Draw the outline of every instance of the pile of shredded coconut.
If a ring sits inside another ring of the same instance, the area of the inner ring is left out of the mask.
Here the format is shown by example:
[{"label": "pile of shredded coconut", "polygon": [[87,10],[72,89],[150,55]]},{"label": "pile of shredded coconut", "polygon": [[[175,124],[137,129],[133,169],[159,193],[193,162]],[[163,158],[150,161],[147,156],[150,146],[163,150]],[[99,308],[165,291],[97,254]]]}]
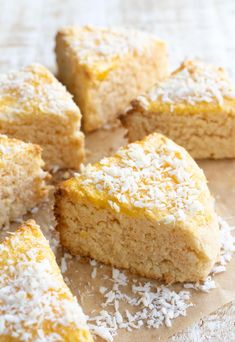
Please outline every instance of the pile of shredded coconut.
[{"label": "pile of shredded coconut", "polygon": [[[182,65],[180,69],[167,80],[161,83],[157,83],[147,95],[137,97],[137,102],[144,108],[148,108],[149,103],[159,101],[170,104],[173,111],[174,105],[180,103],[185,102],[191,105],[195,105],[196,103],[205,102],[210,103],[215,101],[222,106],[224,102],[224,98],[235,98],[235,89],[232,84],[228,79],[223,69],[200,61],[185,61]],[[134,100],[133,105],[136,103]]]},{"label": "pile of shredded coconut", "polygon": [[[112,337],[116,335],[118,329],[126,329],[131,332],[134,329],[139,329],[143,326],[150,328],[157,328],[164,324],[170,328],[172,324],[172,320],[179,316],[185,315],[188,307],[193,306],[189,302],[190,296],[190,292],[182,290],[178,292],[178,293],[165,286],[158,287],[151,282],[147,282],[143,284],[133,281],[129,284],[128,279],[124,273],[116,269],[113,269],[111,282],[113,283],[111,289],[106,287],[100,287],[100,292],[104,297],[104,302],[102,305],[103,308],[98,315],[89,319],[89,328],[95,333],[105,338],[109,341],[112,341]],[[120,307],[123,302],[129,305],[131,309],[136,308],[133,312],[127,309],[125,309],[122,313]],[[121,289],[127,285],[131,285],[132,295],[128,295]]]}]

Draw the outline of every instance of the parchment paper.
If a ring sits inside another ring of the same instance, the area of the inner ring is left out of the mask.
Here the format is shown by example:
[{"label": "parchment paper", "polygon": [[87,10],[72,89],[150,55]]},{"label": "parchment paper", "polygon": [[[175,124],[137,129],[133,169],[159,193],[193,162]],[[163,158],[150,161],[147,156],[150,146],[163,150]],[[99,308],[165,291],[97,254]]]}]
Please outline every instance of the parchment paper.
[{"label": "parchment paper", "polygon": [[[125,330],[120,330],[114,340],[115,342],[148,341],[164,341],[175,333],[183,330],[194,322],[198,321],[218,308],[235,299],[235,258],[228,264],[226,272],[213,277],[216,282],[217,288],[212,290],[208,294],[191,290],[192,295],[191,302],[195,305],[188,309],[186,317],[180,317],[174,320],[172,328],[161,327],[158,329],[151,329],[143,328],[129,332]],[[94,315],[94,310],[97,310],[97,314],[101,309],[102,297],[99,291],[99,287],[104,285],[103,274],[111,276],[111,267],[105,266],[98,268],[96,279],[91,278],[92,268],[86,259],[78,260],[74,257],[68,264],[68,269],[65,275],[68,284],[74,294],[78,296],[78,299],[87,315]],[[205,172],[209,182],[210,189],[216,199],[216,206],[219,213],[231,225],[235,225],[235,215],[234,211],[235,195],[235,161],[229,160],[221,161],[201,161],[199,164]],[[87,162],[94,162],[104,156],[110,155],[120,146],[127,143],[125,136],[125,130],[117,125],[116,127],[96,132],[89,135],[86,140],[87,156]],[[46,236],[50,239],[57,235],[54,230],[55,222],[53,215],[53,197],[48,203],[44,203],[39,207],[39,211],[34,214],[27,215],[27,217],[34,217],[41,227]],[[62,172],[53,178],[55,185],[58,180],[67,175]],[[143,281],[147,280],[127,273],[129,278],[133,278]],[[18,224],[15,224],[11,227],[13,231]],[[59,261],[61,255],[60,251],[57,256]]]}]

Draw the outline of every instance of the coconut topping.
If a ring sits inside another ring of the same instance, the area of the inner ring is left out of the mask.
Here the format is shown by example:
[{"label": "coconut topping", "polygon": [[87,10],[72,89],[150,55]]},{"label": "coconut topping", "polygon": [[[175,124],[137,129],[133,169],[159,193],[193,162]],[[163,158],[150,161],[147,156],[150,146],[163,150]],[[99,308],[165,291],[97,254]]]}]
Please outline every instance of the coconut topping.
[{"label": "coconut topping", "polygon": [[186,219],[198,217],[203,219],[203,215],[207,216],[213,206],[213,202],[210,196],[205,177],[202,171],[190,157],[185,150],[163,136],[157,134],[153,134],[141,142],[130,144],[126,147],[119,150],[114,157],[101,159],[100,163],[86,166],[83,170],[83,175],[77,178],[82,184],[82,191],[87,192],[94,191],[101,200],[105,200],[110,207],[118,213],[122,208],[129,210],[140,210],[144,211],[146,215],[157,215],[159,220],[163,220],[165,224],[173,224],[177,221],[185,221]]},{"label": "coconut topping", "polygon": [[186,103],[190,105],[194,105],[197,103],[216,103],[222,106],[225,98],[231,99],[235,99],[235,89],[227,77],[225,71],[221,68],[199,61],[189,61],[184,62],[178,70],[166,81],[158,83],[151,89],[149,93],[144,96],[139,96],[137,99],[137,103],[144,108],[148,108],[149,103],[160,101],[169,104],[172,112],[176,104]]},{"label": "coconut topping", "polygon": [[32,237],[38,242],[32,243],[32,247],[21,253],[15,253],[16,248],[20,251],[20,246],[24,245],[24,241],[21,234],[16,233],[7,240],[7,243],[0,244],[0,335],[8,335],[16,338],[22,341],[58,341],[62,338],[56,333],[50,333],[50,330],[44,330],[44,323],[47,322],[52,326],[71,326],[79,328],[86,327],[86,318],[76,300],[71,294],[69,290],[63,282],[62,278],[55,268],[55,262],[47,258],[45,251],[49,250],[48,242],[43,238]]},{"label": "coconut topping", "polygon": [[0,106],[1,110],[0,116],[5,116],[13,112],[21,114],[24,113],[28,113],[32,114],[32,107],[35,114],[39,112],[48,114],[49,113],[57,115],[63,115],[68,111],[78,111],[77,107],[72,100],[72,96],[67,92],[65,87],[61,84],[41,65],[34,64],[24,68],[16,72],[11,72],[0,77]]},{"label": "coconut topping", "polygon": [[137,54],[148,54],[148,49],[155,43],[156,39],[154,36],[141,31],[137,31],[132,29],[110,28],[95,28],[90,26],[86,26],[82,28],[66,28],[61,31],[65,33],[66,40],[69,42],[79,58],[80,63],[91,66],[95,66],[100,62],[110,62],[116,57],[121,57],[132,51]]}]

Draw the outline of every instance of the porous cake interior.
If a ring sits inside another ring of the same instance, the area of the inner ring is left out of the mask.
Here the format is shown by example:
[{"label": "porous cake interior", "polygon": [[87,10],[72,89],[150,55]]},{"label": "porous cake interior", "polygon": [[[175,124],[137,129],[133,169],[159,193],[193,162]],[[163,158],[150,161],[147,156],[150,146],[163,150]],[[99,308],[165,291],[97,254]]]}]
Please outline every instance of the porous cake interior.
[{"label": "porous cake interior", "polygon": [[[110,210],[97,207],[88,202],[74,203],[66,198],[60,202],[61,217],[60,226],[64,228],[61,231],[61,241],[64,246],[69,248],[70,252],[75,255],[89,256],[102,262],[118,267],[128,269],[137,274],[151,278],[159,278],[167,282],[184,281],[194,281],[205,278],[208,273],[214,264],[213,253],[209,248],[208,252],[199,246],[202,241],[195,240],[193,232],[183,228],[147,220],[145,218],[133,217],[124,214],[116,213]],[[210,227],[203,227],[204,233],[207,234],[206,230],[214,230],[213,223],[216,227],[216,222],[212,222]],[[210,241],[204,241],[205,244]]]},{"label": "porous cake interior", "polygon": [[123,118],[124,125],[128,128],[128,140],[131,142],[141,139],[153,132],[158,132],[164,134],[180,145],[185,147],[192,157],[198,159],[213,158],[211,159],[232,158],[235,156],[235,117],[222,112],[216,113],[211,112],[207,113],[199,113],[192,115],[188,114],[182,115],[178,115],[173,113],[155,112],[144,112],[140,110],[135,110],[133,113]]},{"label": "porous cake interior", "polygon": [[45,160],[47,168],[50,168],[54,166],[58,166],[68,168],[79,168],[80,163],[84,160],[84,140],[83,133],[79,131],[79,126],[80,126],[76,120],[60,117],[48,114],[47,119],[43,116],[27,117],[18,120],[12,124],[7,121],[0,121],[0,131],[9,136],[17,138],[27,142],[33,142],[43,147],[43,159]]}]

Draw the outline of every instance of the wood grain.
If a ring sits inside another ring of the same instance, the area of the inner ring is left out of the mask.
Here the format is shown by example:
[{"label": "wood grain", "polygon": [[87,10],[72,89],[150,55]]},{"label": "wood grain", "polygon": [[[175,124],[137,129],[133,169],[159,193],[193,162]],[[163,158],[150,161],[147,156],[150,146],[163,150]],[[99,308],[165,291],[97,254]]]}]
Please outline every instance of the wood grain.
[{"label": "wood grain", "polygon": [[[54,37],[58,28],[64,25],[83,24],[90,24],[106,26],[128,26],[145,29],[168,41],[172,68],[186,57],[199,57],[226,67],[231,75],[235,80],[235,43],[234,39],[235,25],[235,0],[209,0],[205,1],[181,0],[147,0],[143,1],[139,0],[88,0],[84,1],[80,0],[0,0],[0,72],[5,72],[33,62],[39,62],[50,68],[54,72],[56,71],[54,53]],[[235,302],[224,307],[187,330],[170,339],[171,342],[197,341],[235,341]]]}]

